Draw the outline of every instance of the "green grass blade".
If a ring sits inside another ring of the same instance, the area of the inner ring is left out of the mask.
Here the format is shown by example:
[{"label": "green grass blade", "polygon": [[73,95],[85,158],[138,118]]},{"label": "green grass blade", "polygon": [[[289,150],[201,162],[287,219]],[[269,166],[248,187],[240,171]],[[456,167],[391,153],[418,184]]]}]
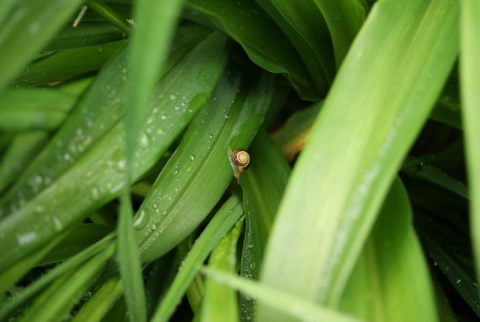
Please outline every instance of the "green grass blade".
[{"label": "green grass blade", "polygon": [[174,30],[182,5],[183,0],[140,0],[135,7],[134,19],[137,27],[133,30],[130,51],[130,66],[127,77],[131,85],[127,87],[127,94],[125,106],[126,110],[126,166],[127,180],[130,181],[133,167],[134,154],[137,149],[146,118],[150,112],[149,100],[158,78],[158,72],[167,56],[170,44],[174,35]]},{"label": "green grass blade", "polygon": [[469,199],[468,191],[468,187],[464,183],[457,179],[444,172],[438,168],[434,166],[430,165],[426,165],[412,171],[410,171],[410,174],[417,177],[422,178],[438,185],[459,195],[466,199]]},{"label": "green grass blade", "polygon": [[102,285],[84,305],[71,321],[74,322],[81,322],[85,321],[94,322],[101,321],[104,317],[115,304],[116,302],[121,296],[123,292],[123,287],[121,282],[118,277],[112,277],[103,283]]},{"label": "green grass blade", "polygon": [[[396,1],[384,0],[376,4],[344,61],[311,134],[310,140],[298,161],[276,221],[268,247],[261,280],[273,287],[335,306],[363,244],[367,236],[389,186],[402,161],[427,118],[455,60],[458,49],[458,5],[456,1],[430,0],[402,3],[400,11]],[[263,307],[260,317],[264,320],[282,319],[274,311]],[[293,273],[297,278],[291,279]]]},{"label": "green grass blade", "polygon": [[122,196],[120,202],[120,213],[118,225],[117,260],[124,290],[125,298],[129,314],[130,321],[135,321],[142,322],[146,321],[146,306],[145,291],[143,279],[142,267],[140,258],[132,219],[133,215],[130,194],[126,192]]},{"label": "green grass blade", "polygon": [[[119,29],[126,33],[130,33],[130,29],[131,27],[125,19],[124,19],[116,12],[106,4],[102,2],[94,0],[88,1],[88,6],[103,16],[113,24]],[[145,2],[147,1],[142,1]]]},{"label": "green grass blade", "polygon": [[118,30],[116,27],[109,23],[101,22],[83,22],[76,27],[69,25],[65,26],[46,47],[45,52],[62,50],[94,46],[104,44],[104,45],[121,40],[125,38],[125,34]]},{"label": "green grass blade", "polygon": [[[464,131],[465,129],[466,151],[468,170],[468,178],[472,196],[477,196],[480,191],[480,143],[477,138],[480,138],[480,127],[477,123],[480,118],[480,111],[478,107],[480,103],[480,92],[478,86],[480,82],[480,63],[478,60],[480,53],[480,43],[478,39],[478,35],[480,31],[480,23],[477,18],[480,11],[480,3],[472,0],[462,1],[461,18],[461,52],[460,67],[461,91]],[[471,198],[471,211],[472,228],[471,232],[475,257],[477,276],[480,276],[480,236],[477,227],[480,227],[480,200],[477,198]]]},{"label": "green grass blade", "polygon": [[0,93],[8,85],[35,54],[41,50],[62,26],[62,25],[79,7],[83,0],[74,0],[70,1],[56,0],[47,2],[43,2],[34,0],[23,1],[22,5],[14,9],[9,18],[0,30],[0,46],[2,50],[0,53],[0,69],[2,73],[0,77]]},{"label": "green grass blade", "polygon": [[0,97],[0,113],[2,116],[0,119],[0,129],[4,131],[18,131],[35,130],[39,129],[48,130],[56,129],[66,117],[76,101],[76,97],[58,90],[40,89],[21,89],[17,90],[6,90]]},{"label": "green grass blade", "polygon": [[297,52],[283,32],[253,0],[249,0],[240,2],[232,0],[191,0],[186,2],[186,9],[183,14],[186,18],[221,30],[242,45],[252,61],[268,71],[276,73],[287,73],[290,80],[303,97],[310,99],[317,99],[319,95],[307,70]]},{"label": "green grass blade", "polygon": [[242,278],[236,275],[207,267],[201,269],[206,275],[225,285],[238,290],[246,295],[256,299],[258,301],[282,311],[289,316],[298,318],[299,320],[310,321],[324,321],[347,322],[358,322],[363,321],[339,312],[338,311],[322,307],[310,301],[298,297],[289,293],[280,291],[261,283],[252,281],[248,279]]},{"label": "green grass blade", "polygon": [[165,167],[137,213],[136,223],[141,246],[142,260],[148,262],[164,254],[186,238],[205,218],[222,196],[232,179],[233,170],[230,164],[230,155],[233,150],[242,147],[248,147],[261,124],[272,97],[274,86],[273,77],[266,73],[243,79],[240,70],[232,67],[221,79],[217,88],[204,107],[195,117],[185,134],[181,143]]},{"label": "green grass blade", "polygon": [[128,188],[133,178],[134,159],[137,148],[141,143],[139,139],[144,128],[145,121],[150,112],[149,99],[157,82],[158,72],[166,59],[171,41],[174,35],[174,28],[180,12],[182,1],[154,0],[140,0],[135,7],[134,20],[138,26],[133,32],[130,50],[130,60],[131,64],[128,74],[130,84],[127,88],[127,94],[125,106],[126,112],[126,147],[125,151],[126,169],[126,178],[125,192],[122,198],[123,209],[119,227],[124,232],[119,237],[119,263],[122,280],[124,284],[126,301],[131,321],[146,321],[146,306],[141,263],[132,222],[133,212]]},{"label": "green grass blade", "polygon": [[69,274],[64,274],[59,278],[44,292],[40,295],[22,318],[22,321],[61,321],[64,316],[68,313],[70,309],[80,298],[104,269],[106,260],[112,256],[114,248],[110,248],[102,252],[91,259],[80,269]]},{"label": "green grass blade", "polygon": [[52,283],[63,275],[78,269],[87,261],[104,250],[110,245],[113,245],[112,240],[110,236],[92,246],[71,258],[67,261],[57,266],[39,279],[38,279],[22,291],[12,298],[4,305],[0,308],[0,319],[3,319],[20,306],[25,303]]},{"label": "green grass blade", "polygon": [[337,1],[321,0],[314,0],[323,16],[328,26],[332,39],[335,57],[336,66],[339,67],[347,53],[350,46],[361,27],[366,17],[366,7],[358,2],[358,0],[341,0]]},{"label": "green grass blade", "polygon": [[53,53],[49,53],[46,57],[33,62],[22,71],[11,84],[16,87],[28,87],[66,81],[78,76],[91,72],[95,72],[99,70],[105,65],[106,61],[112,57],[117,51],[125,45],[125,41],[115,41],[117,42],[73,49],[68,49]]},{"label": "green grass blade", "polygon": [[[239,321],[238,306],[236,292],[232,289],[221,284],[210,278],[207,278],[204,297],[202,303],[200,321],[230,321],[235,322]],[[236,273],[236,267],[237,257],[236,252],[238,239],[243,230],[244,217],[242,217],[235,225],[231,231],[222,238],[211,254],[209,261],[209,268],[216,269],[231,273]]]},{"label": "green grass blade", "polygon": [[399,179],[395,180],[383,205],[378,218],[366,243],[344,293],[340,305],[340,310],[351,314],[368,321],[438,321],[433,290],[430,280],[429,272],[419,243],[415,233],[411,228],[412,213],[406,191]]}]

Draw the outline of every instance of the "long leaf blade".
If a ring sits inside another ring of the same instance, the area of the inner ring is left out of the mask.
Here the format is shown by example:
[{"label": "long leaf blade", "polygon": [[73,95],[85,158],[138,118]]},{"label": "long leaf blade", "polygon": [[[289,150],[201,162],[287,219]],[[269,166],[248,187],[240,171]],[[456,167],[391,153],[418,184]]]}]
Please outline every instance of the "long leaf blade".
[{"label": "long leaf blade", "polygon": [[[480,118],[480,91],[478,85],[480,81],[480,64],[478,60],[480,53],[480,42],[477,37],[480,31],[480,22],[476,18],[480,11],[480,3],[476,1],[467,0],[462,2],[461,19],[461,57],[460,61],[461,73],[461,93],[463,104],[463,112],[462,117],[465,131],[466,143],[466,150],[470,188],[470,196],[478,196],[480,189],[480,149],[480,143],[477,139],[480,138],[480,128],[477,123]],[[471,234],[473,241],[477,276],[480,276],[480,235],[477,228],[480,227],[480,200],[475,197],[470,200],[471,208],[471,213],[472,227]]]},{"label": "long leaf blade", "polygon": [[[376,4],[345,60],[312,132],[310,140],[297,163],[268,246],[262,281],[272,286],[332,305],[336,305],[361,247],[372,225],[378,210],[397,169],[427,117],[446,79],[457,54],[458,5],[456,1],[430,0],[402,3],[400,11],[397,2],[385,0]],[[263,307],[260,318],[267,320],[281,318],[273,310]],[[296,279],[287,278],[295,273]],[[364,86],[358,87],[360,81]]]}]

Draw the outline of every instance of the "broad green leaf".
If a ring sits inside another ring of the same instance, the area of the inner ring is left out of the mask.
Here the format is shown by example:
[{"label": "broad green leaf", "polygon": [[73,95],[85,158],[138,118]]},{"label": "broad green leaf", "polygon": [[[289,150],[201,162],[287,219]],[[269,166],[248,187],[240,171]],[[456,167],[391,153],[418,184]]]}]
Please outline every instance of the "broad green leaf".
[{"label": "broad green leaf", "polygon": [[333,48],[328,28],[323,17],[314,1],[310,0],[296,1],[288,1],[288,2],[276,0],[272,1],[262,0],[255,0],[270,16],[282,30],[294,45],[298,53],[301,57],[314,82],[319,93],[325,93],[331,84],[335,73],[335,63],[333,55]]},{"label": "broad green leaf", "polygon": [[[476,18],[480,12],[480,2],[469,0],[461,1],[461,47],[460,66],[461,96],[463,104],[462,109],[462,118],[464,126],[466,145],[466,155],[467,159],[469,184],[472,196],[478,196],[480,189],[480,146],[480,128],[477,120],[480,120],[480,92],[479,88],[480,80],[480,63],[478,60],[480,53],[480,42],[477,37],[480,31],[480,22]],[[472,198],[470,203],[471,207],[471,232],[475,257],[477,276],[480,276],[480,235],[478,229],[480,226],[480,200],[477,198]]]},{"label": "broad green leaf", "polygon": [[336,1],[324,0],[313,0],[317,5],[326,22],[331,35],[335,56],[336,66],[339,67],[347,53],[350,46],[361,27],[366,17],[366,8],[356,0],[340,0]]},{"label": "broad green leaf", "polygon": [[194,230],[205,218],[222,196],[232,179],[233,170],[230,164],[230,154],[237,148],[248,147],[261,123],[272,98],[274,81],[272,75],[264,73],[250,77],[243,75],[238,68],[233,67],[224,74],[215,91],[203,108],[195,117],[186,132],[181,143],[162,171],[151,190],[140,207],[135,220],[143,261],[147,263],[164,254],[178,244]]},{"label": "broad green leaf", "polygon": [[46,52],[70,49],[79,48],[111,43],[125,38],[125,34],[120,31],[110,23],[100,22],[83,22],[75,28],[70,24],[64,26],[62,30],[49,43],[45,48]]},{"label": "broad green leaf", "polygon": [[[202,302],[201,315],[200,321],[230,321],[234,322],[239,321],[239,316],[236,292],[232,289],[221,284],[210,278],[207,278],[204,297]],[[236,252],[238,239],[243,230],[244,217],[242,217],[235,225],[231,231],[222,238],[213,251],[209,259],[209,268],[216,269],[235,274],[236,270],[237,256]]]},{"label": "broad green leaf", "polygon": [[20,5],[14,7],[7,20],[0,29],[0,46],[2,50],[0,53],[0,69],[2,73],[0,77],[0,92],[2,92],[5,88],[27,64],[33,57],[38,52],[42,49],[61,27],[64,22],[78,9],[83,0],[74,0],[70,1],[56,0],[46,2],[34,0],[26,0]]},{"label": "broad green leaf", "polygon": [[[240,179],[240,183],[242,187],[243,195],[244,208],[246,215],[246,222],[245,233],[241,263],[241,275],[248,278],[254,279],[258,279],[258,277],[268,238],[290,173],[290,168],[279,148],[264,131],[259,131],[249,150],[251,161],[248,170],[243,173]],[[254,314],[254,302],[248,297],[241,296],[240,303],[242,321],[252,319]]]},{"label": "broad green leaf", "polygon": [[[458,34],[458,1],[432,0],[399,3],[392,0],[386,0],[376,3],[345,59],[312,131],[310,139],[297,162],[268,244],[261,280],[271,287],[336,307],[358,255],[396,172],[428,116],[456,58]],[[292,320],[276,310],[261,305],[259,312],[259,320]]]},{"label": "broad green leaf", "polygon": [[248,278],[258,278],[257,272],[260,268],[260,264],[263,258],[266,245],[275,217],[280,202],[290,173],[290,168],[280,150],[264,131],[259,131],[249,150],[251,161],[249,167],[242,175],[240,179],[240,183],[243,193],[244,207],[246,214],[246,226],[244,250],[244,257],[247,252],[251,257],[249,263],[242,263],[243,269]]},{"label": "broad green leaf", "polygon": [[[14,193],[21,196],[26,201],[36,195],[74,164],[77,159],[86,154],[92,145],[114,128],[124,115],[125,89],[127,85],[126,73],[127,63],[127,50],[125,48],[113,58],[96,79],[86,94],[79,102],[72,115],[46,149],[36,158],[34,162],[24,173],[7,195],[0,199],[0,218],[3,212],[10,212]],[[214,53],[198,44],[206,39],[208,34],[205,29],[192,26],[187,26],[180,29],[173,47],[171,56],[166,64],[165,72],[169,71],[168,75],[157,87],[157,100],[152,98],[153,103],[157,106],[150,105],[154,115],[148,121],[151,127],[155,121],[161,122],[166,120],[168,114],[173,112],[163,105],[171,103],[160,91],[165,90],[172,90],[179,86],[189,84],[178,78],[177,73],[190,77],[207,72],[208,55],[202,59],[195,57],[198,52],[206,51],[215,57],[219,53]],[[195,97],[202,88],[204,83],[200,82],[198,87],[193,87],[191,95]],[[192,70],[190,65],[195,62],[204,67],[197,70]],[[195,51],[181,64],[175,65],[192,50]],[[41,181],[37,185],[27,184],[27,181],[35,182],[35,177]],[[216,81],[212,78],[212,84],[209,85],[212,91]],[[159,113],[161,105],[167,110]],[[189,70],[191,74],[184,72],[185,68]],[[195,79],[191,79],[193,84],[197,84]],[[154,132],[160,136],[163,132]],[[122,140],[123,135],[118,139]],[[59,162],[61,160],[68,162]]]},{"label": "broad green leaf", "polygon": [[2,27],[6,20],[6,18],[16,4],[16,0],[5,0],[1,2],[0,3],[0,28]]},{"label": "broad green leaf", "polygon": [[[27,170],[25,184],[17,189],[26,189],[23,194],[10,194],[10,199],[5,199],[2,205],[4,217],[6,212],[15,212],[15,215],[9,215],[0,222],[0,240],[8,250],[0,259],[0,271],[40,248],[54,236],[78,223],[88,215],[90,211],[119,195],[124,183],[124,129],[122,102],[124,83],[111,84],[107,82],[102,85],[92,86],[91,97],[87,94],[80,104],[85,104],[90,100],[93,106],[80,106],[39,158],[38,164],[32,166],[32,171]],[[225,38],[217,33],[212,33],[201,41],[177,64],[160,81],[150,105],[152,113],[145,123],[144,131],[135,161],[134,178],[137,178],[153,165],[185,127],[213,89],[225,65]],[[125,61],[121,59],[109,73],[123,72]],[[42,221],[34,220],[44,213]],[[175,109],[181,103],[186,105],[180,109]],[[176,100],[174,95],[181,95]]]},{"label": "broad green leaf", "polygon": [[352,314],[367,321],[438,321],[433,289],[430,280],[429,272],[419,243],[415,233],[411,228],[412,215],[409,201],[405,189],[398,178],[393,183],[383,205],[378,218],[366,243],[350,278],[340,303],[341,311]]},{"label": "broad green leaf", "polygon": [[282,31],[258,5],[252,0],[237,1],[233,0],[188,0],[183,14],[186,18],[215,28],[224,32],[239,43],[244,49],[252,61],[268,71],[276,73],[287,73],[289,78],[293,85],[304,98],[311,99],[319,98],[319,94],[304,64],[290,41]]},{"label": "broad green leaf", "polygon": [[331,309],[319,306],[312,302],[298,297],[289,293],[277,290],[264,284],[246,279],[233,274],[224,272],[213,268],[204,267],[202,270],[207,276],[216,280],[217,282],[238,290],[244,294],[256,299],[260,303],[267,305],[282,311],[291,317],[295,317],[300,320],[309,321],[325,321],[348,322],[358,322],[363,321]]},{"label": "broad green leaf", "polygon": [[78,98],[74,96],[58,90],[48,89],[19,89],[17,90],[6,90],[0,97],[0,113],[2,116],[0,119],[0,129],[4,131],[48,130],[56,129],[66,117]]}]

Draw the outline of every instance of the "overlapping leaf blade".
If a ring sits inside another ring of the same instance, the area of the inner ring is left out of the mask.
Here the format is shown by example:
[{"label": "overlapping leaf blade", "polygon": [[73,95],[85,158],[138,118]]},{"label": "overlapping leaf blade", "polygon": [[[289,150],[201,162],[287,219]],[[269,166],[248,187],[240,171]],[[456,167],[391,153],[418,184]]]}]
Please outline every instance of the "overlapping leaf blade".
[{"label": "overlapping leaf blade", "polygon": [[[480,128],[477,123],[480,118],[480,108],[479,110],[480,98],[479,82],[480,74],[480,63],[477,58],[480,53],[480,42],[477,35],[480,31],[480,22],[476,18],[480,11],[480,4],[474,0],[462,1],[461,20],[461,57],[460,61],[461,85],[461,95],[463,103],[463,110],[462,118],[464,125],[466,141],[466,147],[469,182],[472,196],[477,196],[480,190],[480,152],[479,148]],[[470,200],[472,225],[471,233],[474,247],[477,276],[480,276],[480,235],[478,229],[480,226],[480,200],[474,197]]]},{"label": "overlapping leaf blade", "polygon": [[409,321],[413,320],[434,321],[438,320],[433,290],[428,269],[415,233],[411,228],[412,215],[409,201],[401,181],[397,178],[392,185],[370,236],[366,243],[340,302],[340,309],[368,321]]},{"label": "overlapping leaf blade", "polygon": [[324,19],[314,1],[309,0],[305,1],[275,1],[255,0],[275,21],[294,45],[298,53],[302,58],[314,82],[319,93],[325,93],[330,85],[335,73],[335,67],[331,37]]},{"label": "overlapping leaf blade", "polygon": [[287,73],[293,85],[303,97],[311,99],[318,98],[319,94],[315,87],[307,70],[298,54],[281,30],[264,12],[253,0],[232,1],[214,0],[191,0],[186,2],[185,17],[192,20],[221,30],[242,45],[252,61],[268,71],[278,73]]},{"label": "overlapping leaf blade", "polygon": [[314,0],[323,16],[329,29],[332,39],[337,67],[339,67],[347,53],[349,48],[365,19],[366,11],[365,5],[361,4],[358,0],[341,0],[337,1],[321,0]]},{"label": "overlapping leaf blade", "polygon": [[[311,138],[298,161],[272,233],[262,274],[262,281],[277,288],[331,305],[336,305],[362,245],[366,238],[389,186],[401,162],[429,114],[454,62],[457,52],[458,2],[427,0],[399,4],[395,1],[383,1],[376,4],[345,60],[313,129]],[[266,320],[291,320],[279,312],[262,306],[259,318]],[[294,280],[287,277],[293,274],[298,277]]]},{"label": "overlapping leaf blade", "polygon": [[[235,290],[218,283],[214,279],[207,278],[204,297],[202,301],[202,306],[200,312],[200,321],[230,321],[235,322],[239,321],[238,306],[236,294]],[[209,259],[209,267],[232,273],[236,273],[236,266],[237,256],[236,252],[238,239],[243,230],[243,226],[244,218],[240,218],[230,232],[223,237],[213,251]]]}]

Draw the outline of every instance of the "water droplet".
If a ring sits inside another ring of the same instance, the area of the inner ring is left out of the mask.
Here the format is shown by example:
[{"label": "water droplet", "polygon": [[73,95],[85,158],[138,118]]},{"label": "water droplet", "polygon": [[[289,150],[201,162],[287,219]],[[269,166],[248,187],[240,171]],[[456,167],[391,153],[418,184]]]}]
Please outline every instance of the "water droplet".
[{"label": "water droplet", "polygon": [[141,147],[145,148],[148,147],[149,143],[149,141],[148,136],[144,133],[143,132],[140,138],[140,141],[139,142]]},{"label": "water droplet", "polygon": [[139,214],[135,220],[133,225],[135,226],[133,227],[138,227],[142,224],[145,217],[145,211],[141,210]]},{"label": "water droplet", "polygon": [[66,153],[64,156],[64,160],[67,161],[69,161],[71,158],[70,154]]},{"label": "water droplet", "polygon": [[98,48],[97,51],[98,54],[102,54],[104,50],[104,47],[102,46]]},{"label": "water droplet", "polygon": [[156,230],[157,228],[158,227],[154,224],[152,224],[151,228],[152,230]]},{"label": "water droplet", "polygon": [[213,138],[213,134],[210,134],[208,137],[209,140],[212,140]]},{"label": "water droplet", "polygon": [[35,232],[28,232],[21,235],[17,236],[17,241],[20,246],[22,246],[30,243],[36,239],[37,235]]},{"label": "water droplet", "polygon": [[126,164],[126,160],[119,160],[117,163],[117,165],[118,169],[122,170],[125,169]]},{"label": "water droplet", "polygon": [[177,97],[173,94],[171,94],[169,98],[171,99],[169,100],[175,100],[176,98]]},{"label": "water droplet", "polygon": [[195,155],[191,155],[190,158],[191,161],[194,161],[195,159]]}]

